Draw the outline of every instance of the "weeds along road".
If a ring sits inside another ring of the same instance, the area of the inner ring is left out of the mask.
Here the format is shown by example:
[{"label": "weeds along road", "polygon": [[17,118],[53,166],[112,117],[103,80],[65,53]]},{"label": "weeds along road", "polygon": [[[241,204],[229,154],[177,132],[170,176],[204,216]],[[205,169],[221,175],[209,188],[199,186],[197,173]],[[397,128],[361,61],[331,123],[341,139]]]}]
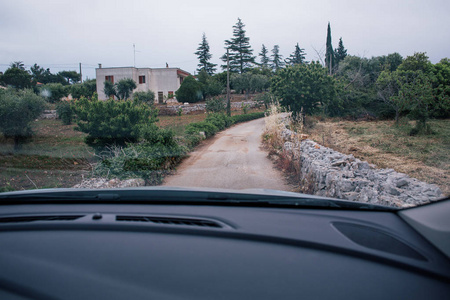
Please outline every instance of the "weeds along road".
[{"label": "weeds along road", "polygon": [[264,127],[264,118],[262,118],[245,123],[239,124],[219,133],[214,137],[206,141],[199,147],[186,159],[180,164],[175,175],[170,176],[165,179],[164,186],[196,187],[202,187],[232,189],[248,189],[255,188],[272,189],[290,191],[291,189],[285,181],[282,173],[278,170],[274,168],[273,164],[267,157],[268,153],[262,148],[261,137]]}]

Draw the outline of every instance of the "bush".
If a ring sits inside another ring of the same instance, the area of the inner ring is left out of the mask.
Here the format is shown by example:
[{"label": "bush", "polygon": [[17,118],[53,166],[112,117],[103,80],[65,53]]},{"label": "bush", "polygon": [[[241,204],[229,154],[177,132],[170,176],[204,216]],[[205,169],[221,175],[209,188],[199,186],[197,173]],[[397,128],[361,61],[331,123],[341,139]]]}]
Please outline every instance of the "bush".
[{"label": "bush", "polygon": [[56,107],[56,109],[58,116],[62,121],[64,125],[69,125],[72,123],[73,115],[73,109],[70,103],[66,101],[61,101],[63,102],[58,103]]},{"label": "bush", "polygon": [[264,112],[257,112],[255,113],[239,115],[232,116],[231,119],[233,124],[238,123],[245,122],[256,119],[261,118],[262,118],[266,115],[265,114]]},{"label": "bush", "polygon": [[226,108],[226,106],[225,99],[221,97],[216,97],[206,101],[206,111],[208,112],[217,113],[224,112]]},{"label": "bush", "polygon": [[232,125],[232,119],[224,114],[222,113],[217,113],[213,114],[209,114],[205,120],[207,122],[212,124],[218,128],[220,130],[222,130]]},{"label": "bush", "polygon": [[189,76],[184,79],[184,80],[180,87],[176,92],[175,94],[178,101],[183,102],[194,103],[199,101],[202,100],[202,84],[196,80],[193,76]]},{"label": "bush", "polygon": [[45,97],[50,103],[55,103],[60,102],[61,98],[66,97],[68,96],[70,87],[65,86],[60,83],[49,83],[44,85],[40,88],[40,92],[41,96]]},{"label": "bush", "polygon": [[74,107],[78,118],[77,129],[88,134],[85,140],[87,144],[100,150],[105,147],[114,145],[119,146],[124,146],[128,143],[136,142],[140,138],[143,126],[148,126],[157,121],[157,110],[143,104],[139,105],[129,101],[115,101],[111,99],[104,101],[100,101],[96,98],[89,100],[83,97],[76,102]]},{"label": "bush", "polygon": [[206,137],[208,137],[212,136],[217,132],[220,130],[212,123],[205,121],[201,121],[203,122],[192,123],[188,124],[185,129],[185,132],[189,135],[195,134],[199,134],[199,132],[204,132]]},{"label": "bush", "polygon": [[114,147],[111,149],[112,155],[102,160],[94,169],[94,176],[124,179],[140,177],[146,181],[146,185],[157,185],[161,184],[163,178],[186,154],[186,149],[178,144],[174,143],[167,145],[160,143],[155,144],[147,143],[136,145],[130,145],[124,148],[120,147]]},{"label": "bush", "polygon": [[14,149],[19,150],[22,142],[31,137],[33,134],[30,123],[41,115],[46,106],[46,103],[43,98],[34,94],[31,90],[19,91],[15,91],[11,89],[5,90],[0,89],[0,130],[3,134],[5,138],[14,138]]},{"label": "bush", "polygon": [[265,116],[264,112],[258,112],[260,113],[255,113],[243,115],[237,115],[230,117],[228,117],[224,114],[217,113],[208,115],[205,121],[195,123],[191,123],[186,126],[185,131],[185,139],[188,145],[192,147],[198,145],[202,139],[200,132],[204,132],[206,137],[212,136],[219,131],[231,126],[233,124],[248,121],[255,119],[264,117]]},{"label": "bush", "polygon": [[150,91],[142,91],[134,92],[132,96],[134,101],[138,103],[144,103],[152,105],[154,102],[155,98],[155,94],[153,91],[149,90]]}]

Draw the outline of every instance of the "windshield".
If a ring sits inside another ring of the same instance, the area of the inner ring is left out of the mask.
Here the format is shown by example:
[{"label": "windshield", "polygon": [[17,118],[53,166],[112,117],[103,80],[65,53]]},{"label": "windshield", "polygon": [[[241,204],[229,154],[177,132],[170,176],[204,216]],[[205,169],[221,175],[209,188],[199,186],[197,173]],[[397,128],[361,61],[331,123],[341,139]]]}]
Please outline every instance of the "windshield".
[{"label": "windshield", "polygon": [[[155,3],[148,1],[59,1],[30,2],[18,0],[0,3],[1,37],[0,60],[0,192],[55,188],[97,189],[156,187],[214,188],[269,195],[275,190],[396,208],[404,208],[426,204],[450,195],[450,79],[448,1],[344,1],[277,1],[214,3],[210,1],[166,1]],[[321,198],[310,198],[318,204]]]}]

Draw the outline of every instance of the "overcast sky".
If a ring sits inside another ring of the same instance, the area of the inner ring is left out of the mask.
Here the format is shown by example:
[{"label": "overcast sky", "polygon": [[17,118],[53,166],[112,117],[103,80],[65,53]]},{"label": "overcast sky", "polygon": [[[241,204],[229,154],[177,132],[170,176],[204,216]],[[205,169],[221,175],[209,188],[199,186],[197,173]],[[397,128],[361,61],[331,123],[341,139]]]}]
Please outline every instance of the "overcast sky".
[{"label": "overcast sky", "polygon": [[398,52],[404,57],[419,52],[426,52],[432,62],[437,63],[441,58],[450,57],[450,0],[341,0],[337,1],[317,0],[304,1],[300,0],[230,0],[226,1],[204,0],[125,0],[42,0],[38,1],[0,0],[0,71],[5,71],[12,61],[23,61],[27,69],[35,63],[54,72],[65,70],[78,70],[78,63],[82,63],[83,78],[95,78],[95,69],[100,62],[105,67],[134,66],[133,44],[136,45],[135,59],[137,67],[165,67],[166,62],[172,67],[178,67],[194,74],[198,62],[195,53],[204,31],[210,45],[213,63],[221,64],[220,58],[224,53],[224,40],[232,38],[232,26],[236,24],[238,16],[242,19],[255,56],[259,53],[263,43],[270,50],[278,43],[282,55],[286,57],[293,52],[296,43],[305,49],[307,60],[317,60],[325,48],[327,23],[331,23],[333,48],[337,48],[341,36],[349,54],[368,57]]}]

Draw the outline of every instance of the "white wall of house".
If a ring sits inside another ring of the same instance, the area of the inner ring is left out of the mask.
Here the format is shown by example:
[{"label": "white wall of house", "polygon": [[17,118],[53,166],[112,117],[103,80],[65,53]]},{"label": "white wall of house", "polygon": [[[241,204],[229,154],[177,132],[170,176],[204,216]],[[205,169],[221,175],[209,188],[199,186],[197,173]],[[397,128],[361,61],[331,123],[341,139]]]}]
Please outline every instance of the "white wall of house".
[{"label": "white wall of house", "polygon": [[[117,68],[96,68],[96,80],[98,96],[100,100],[106,100],[107,98],[103,91],[105,81],[108,75],[113,77],[113,82],[116,83],[122,79],[129,78],[133,79],[136,83],[137,87],[133,92],[138,91],[145,91],[152,90],[155,94],[155,102],[166,100],[170,93],[174,95],[176,90],[180,87],[182,80],[190,74],[178,68],[145,68],[123,67]],[[139,76],[144,76],[146,82],[140,83]]]}]

